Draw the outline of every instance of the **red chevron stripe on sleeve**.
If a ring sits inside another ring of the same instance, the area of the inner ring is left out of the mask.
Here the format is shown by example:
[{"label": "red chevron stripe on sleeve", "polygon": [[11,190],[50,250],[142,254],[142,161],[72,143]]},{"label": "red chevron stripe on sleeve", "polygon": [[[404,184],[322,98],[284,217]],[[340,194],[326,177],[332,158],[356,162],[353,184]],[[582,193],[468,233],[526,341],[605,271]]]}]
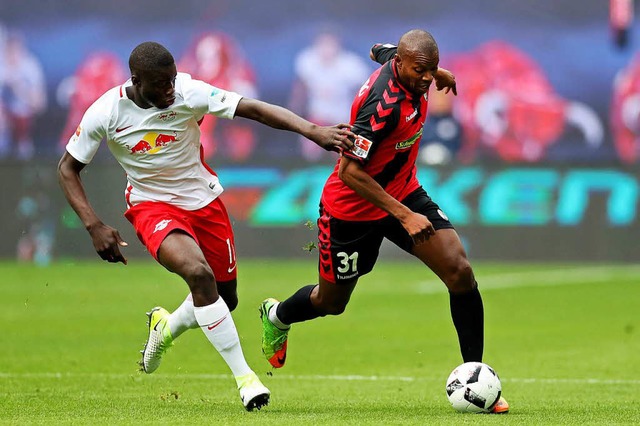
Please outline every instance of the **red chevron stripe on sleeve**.
[{"label": "red chevron stripe on sleeve", "polygon": [[386,123],[385,121],[379,122],[376,120],[374,115],[371,115],[370,122],[372,129],[374,132],[379,130],[385,127]]}]

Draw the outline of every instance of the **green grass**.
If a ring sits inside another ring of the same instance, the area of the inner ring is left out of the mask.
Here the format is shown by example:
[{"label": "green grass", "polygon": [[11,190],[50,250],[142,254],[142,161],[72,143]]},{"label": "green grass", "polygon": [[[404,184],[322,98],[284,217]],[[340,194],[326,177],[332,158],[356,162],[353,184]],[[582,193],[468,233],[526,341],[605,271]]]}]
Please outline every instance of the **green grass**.
[{"label": "green grass", "polygon": [[154,263],[135,260],[127,266],[96,263],[60,263],[44,268],[0,262],[0,424],[316,424],[640,424],[640,314],[640,267],[619,265],[474,265],[485,303],[486,321],[485,361],[497,369],[513,411],[506,416],[462,415],[450,409],[443,390],[447,375],[461,361],[449,313],[447,293],[430,272],[416,263],[394,263],[382,260],[373,273],[362,279],[345,314],[296,325],[291,333],[287,367],[272,372],[260,353],[260,325],[256,308],[266,296],[285,298],[300,286],[315,281],[315,262],[245,261],[239,264],[240,304],[234,315],[248,361],[272,391],[272,404],[259,412],[244,412],[232,379],[222,360],[197,329],[180,337],[157,372],[148,376],[137,373],[138,351],[146,337],[144,312],[157,304],[174,310],[186,294],[186,284]]}]

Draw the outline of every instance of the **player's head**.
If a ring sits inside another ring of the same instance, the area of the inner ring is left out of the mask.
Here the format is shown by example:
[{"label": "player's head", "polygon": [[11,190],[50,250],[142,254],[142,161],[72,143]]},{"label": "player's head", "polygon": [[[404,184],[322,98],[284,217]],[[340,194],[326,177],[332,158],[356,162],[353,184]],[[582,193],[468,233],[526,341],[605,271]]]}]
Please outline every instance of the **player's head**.
[{"label": "player's head", "polygon": [[437,43],[431,34],[423,30],[415,29],[404,34],[399,41],[396,58],[396,64],[400,83],[406,88],[414,94],[421,95],[428,92],[431,83],[438,68],[439,58],[439,53]]},{"label": "player's head", "polygon": [[175,90],[175,80],[177,73],[175,62],[173,57],[169,51],[163,46],[154,42],[145,42],[138,45],[132,52],[129,58],[129,65],[133,85],[139,96],[147,103],[161,109],[169,107],[175,100],[174,92]]}]

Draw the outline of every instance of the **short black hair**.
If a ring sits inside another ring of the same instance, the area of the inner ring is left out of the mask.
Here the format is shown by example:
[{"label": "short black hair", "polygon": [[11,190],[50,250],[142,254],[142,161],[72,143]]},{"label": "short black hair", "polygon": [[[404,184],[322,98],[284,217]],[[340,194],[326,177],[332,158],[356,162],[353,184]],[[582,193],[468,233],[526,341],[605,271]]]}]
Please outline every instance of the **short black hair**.
[{"label": "short black hair", "polygon": [[405,33],[401,38],[398,44],[398,54],[403,55],[409,52],[438,53],[438,47],[433,35],[424,30],[418,29],[414,29]]},{"label": "short black hair", "polygon": [[129,59],[129,67],[131,72],[138,71],[148,71],[173,65],[175,61],[172,55],[165,47],[158,43],[148,41],[150,42],[144,42],[135,47],[131,53]]}]

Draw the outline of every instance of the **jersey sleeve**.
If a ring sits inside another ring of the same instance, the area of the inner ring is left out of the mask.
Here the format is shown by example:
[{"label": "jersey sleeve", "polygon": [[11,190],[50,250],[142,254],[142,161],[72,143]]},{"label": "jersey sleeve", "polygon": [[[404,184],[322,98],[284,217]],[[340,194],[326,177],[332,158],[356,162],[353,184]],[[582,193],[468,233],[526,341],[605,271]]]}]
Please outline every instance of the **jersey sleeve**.
[{"label": "jersey sleeve", "polygon": [[182,91],[186,104],[195,112],[197,116],[202,116],[205,114],[209,114],[224,118],[231,119],[234,117],[237,106],[242,97],[240,94],[234,92],[221,89],[199,80],[191,79],[189,75],[183,74]]},{"label": "jersey sleeve", "polygon": [[[343,152],[343,155],[364,163],[368,162],[378,147],[391,133],[397,126],[400,113],[400,106],[395,95],[390,92],[390,88],[384,80],[377,79],[367,93],[357,96],[352,107],[352,131],[356,136],[353,150]],[[358,99],[361,96],[365,97],[364,101]],[[361,91],[368,86],[366,82]]]},{"label": "jersey sleeve", "polygon": [[66,149],[68,153],[81,163],[86,164],[90,163],[95,155],[102,141],[107,135],[107,130],[109,119],[109,114],[106,100],[105,102],[106,93],[90,106],[85,113],[79,125],[67,144]]},{"label": "jersey sleeve", "polygon": [[390,60],[394,57],[397,51],[397,46],[392,44],[376,44],[372,47],[371,51],[373,54],[375,61],[381,64],[384,64]]}]

